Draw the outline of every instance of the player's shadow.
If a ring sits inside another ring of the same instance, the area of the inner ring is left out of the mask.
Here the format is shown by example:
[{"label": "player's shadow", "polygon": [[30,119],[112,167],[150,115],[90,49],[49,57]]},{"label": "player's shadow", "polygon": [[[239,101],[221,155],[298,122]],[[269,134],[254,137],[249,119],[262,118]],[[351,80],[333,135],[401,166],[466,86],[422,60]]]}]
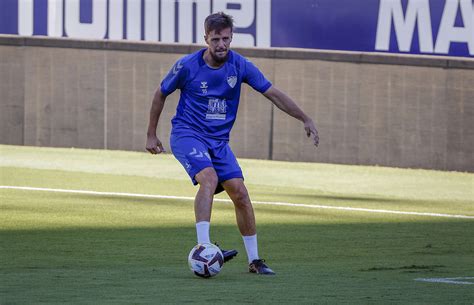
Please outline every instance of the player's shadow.
[{"label": "player's shadow", "polygon": [[317,201],[326,200],[344,201],[353,202],[399,202],[404,200],[402,199],[393,199],[376,197],[364,196],[345,196],[335,195],[313,194],[286,194],[278,193],[277,195],[270,193],[260,193],[264,196],[279,197],[288,197],[305,199],[309,199]]}]

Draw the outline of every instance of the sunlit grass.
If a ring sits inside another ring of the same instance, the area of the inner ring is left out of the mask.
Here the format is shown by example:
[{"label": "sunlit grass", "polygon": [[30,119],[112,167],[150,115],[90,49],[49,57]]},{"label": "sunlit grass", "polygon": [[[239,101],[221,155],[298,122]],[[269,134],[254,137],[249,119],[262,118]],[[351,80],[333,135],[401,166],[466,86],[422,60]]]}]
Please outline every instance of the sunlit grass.
[{"label": "sunlit grass", "polygon": [[[179,304],[188,303],[209,304],[470,304],[474,298],[473,285],[453,285],[416,282],[414,278],[474,276],[474,220],[458,219],[260,205],[255,205],[261,254],[277,273],[276,277],[260,277],[249,274],[241,238],[236,227],[233,206],[228,203],[215,202],[210,236],[223,246],[236,248],[241,252],[235,260],[225,265],[221,274],[208,281],[193,276],[187,269],[186,255],[195,242],[193,200],[178,200],[124,197],[117,195],[103,196],[0,189],[0,304]],[[256,200],[453,214],[474,215],[473,174],[448,172],[319,164],[240,160],[252,198]],[[107,151],[0,146],[0,184],[21,186],[183,196],[192,197],[196,191],[180,166],[171,156],[153,156],[142,153]]]}]

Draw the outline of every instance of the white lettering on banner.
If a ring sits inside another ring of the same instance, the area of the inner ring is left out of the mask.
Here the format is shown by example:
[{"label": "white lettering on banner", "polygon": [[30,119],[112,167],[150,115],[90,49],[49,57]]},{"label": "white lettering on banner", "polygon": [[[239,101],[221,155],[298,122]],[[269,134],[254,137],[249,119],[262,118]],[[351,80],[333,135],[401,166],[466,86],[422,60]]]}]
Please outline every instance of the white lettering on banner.
[{"label": "white lettering on banner", "polygon": [[[77,38],[105,39],[107,32],[109,39],[118,39],[141,40],[154,41],[204,44],[204,19],[212,12],[224,11],[234,17],[236,28],[248,28],[255,24],[255,34],[241,33],[234,33],[233,46],[247,46],[270,47],[271,39],[271,0],[143,0],[91,0],[92,10],[92,22],[84,23],[80,21],[80,11],[82,2],[78,0],[48,0],[47,35],[55,37],[63,36]],[[31,36],[34,32],[34,0],[18,0],[18,35]],[[124,6],[126,10],[126,16],[124,21]],[[142,17],[144,26],[142,34]],[[178,18],[176,27],[175,22],[176,16]],[[124,23],[126,27],[124,34]]]},{"label": "white lettering on banner", "polygon": [[[193,24],[192,22],[193,20],[192,16],[193,12],[193,5],[194,1],[180,1],[178,5],[179,5],[178,11],[179,15],[178,20],[179,25],[178,26],[179,31],[178,32],[178,41],[184,43],[193,43],[193,30],[192,32]],[[183,16],[191,16],[191,18],[183,18]]]},{"label": "white lettering on banner", "polygon": [[[468,44],[469,54],[474,56],[474,6],[471,0],[454,0],[450,1],[446,1],[445,7],[441,21],[435,48],[435,53],[448,54],[451,42],[465,42]],[[465,27],[456,27],[454,26],[459,4],[460,6],[462,19]]]},{"label": "white lettering on banner", "polygon": [[161,22],[160,26],[161,36],[160,41],[165,42],[175,42],[175,9],[174,11],[175,4],[175,0],[161,0]]},{"label": "white lettering on banner", "polygon": [[[48,9],[47,30],[47,35],[51,37],[63,37],[63,1],[53,0],[48,0],[47,5]],[[33,25],[34,17],[34,0],[18,0],[18,35],[29,36],[33,35],[34,29]]]},{"label": "white lettering on banner", "polygon": [[429,0],[421,0],[411,1],[409,0],[405,17],[403,14],[401,0],[380,0],[379,14],[375,50],[389,50],[391,24],[392,18],[397,39],[399,50],[405,52],[410,52],[415,25],[418,19],[418,35],[420,43],[420,52],[433,53],[433,45],[429,4]]},{"label": "white lettering on banner", "polygon": [[18,0],[18,34],[24,36],[29,36],[33,35],[33,0]]},{"label": "white lettering on banner", "polygon": [[[399,50],[403,52],[410,52],[412,43],[415,26],[418,25],[418,32],[420,51],[424,53],[431,53],[448,54],[451,42],[463,42],[468,43],[469,51],[470,55],[474,55],[474,8],[471,0],[446,0],[440,27],[435,47],[434,47],[429,0],[409,0],[404,17],[401,0],[380,0],[375,49],[382,51],[389,51],[392,20],[394,25],[394,31],[396,35]],[[457,12],[460,6],[464,27],[454,27]]]},{"label": "white lettering on banner", "polygon": [[103,39],[105,36],[107,28],[107,13],[106,9],[107,5],[107,1],[92,1],[92,23],[80,23],[80,0],[69,0],[65,2],[65,31],[68,37],[81,38],[86,38]]},{"label": "white lettering on banner", "polygon": [[144,32],[145,30],[144,36],[144,40],[151,41],[159,41],[159,22],[160,18],[159,7],[159,2],[155,0],[145,0],[145,13]]},{"label": "white lettering on banner", "polygon": [[142,8],[141,1],[138,1],[127,1],[127,15],[126,32],[128,40],[141,40],[141,10]]},{"label": "white lettering on banner", "polygon": [[63,35],[63,1],[52,0],[48,0],[48,34],[46,35],[53,37],[62,37]]},{"label": "white lettering on banner", "polygon": [[109,39],[119,40],[124,38],[123,35],[123,0],[114,0],[109,3],[109,14],[108,35]]},{"label": "white lettering on banner", "polygon": [[[247,28],[251,26],[255,18],[254,0],[220,0],[213,2],[213,11],[217,12],[221,11],[225,13],[233,16],[235,21],[235,26],[241,28]],[[255,44],[254,36],[250,34],[238,33],[233,33],[233,41],[235,45],[242,46],[254,46]],[[240,9],[232,9],[228,8],[229,4],[240,5]]]},{"label": "white lettering on banner", "polygon": [[256,0],[257,8],[256,32],[256,46],[261,47],[271,47],[271,0]]},{"label": "white lettering on banner", "polygon": [[[204,37],[205,34],[204,29],[204,23],[205,19],[211,12],[211,4],[210,0],[190,0],[186,1],[180,0],[178,9],[179,15],[179,23],[178,42],[185,43],[193,43],[193,26],[196,30],[196,43],[205,44]],[[196,19],[194,24],[192,23],[193,19],[193,3],[196,7]]]}]

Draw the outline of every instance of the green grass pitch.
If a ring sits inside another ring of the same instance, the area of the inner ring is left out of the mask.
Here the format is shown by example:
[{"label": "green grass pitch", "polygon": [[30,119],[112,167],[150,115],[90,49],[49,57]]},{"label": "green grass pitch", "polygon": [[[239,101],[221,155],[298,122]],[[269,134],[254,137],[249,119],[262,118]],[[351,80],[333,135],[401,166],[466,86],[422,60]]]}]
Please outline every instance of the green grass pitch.
[{"label": "green grass pitch", "polygon": [[[226,264],[220,274],[210,279],[197,278],[187,268],[187,254],[195,243],[193,204],[190,200],[122,196],[118,194],[101,195],[8,189],[0,188],[0,304],[349,304],[474,304],[474,174],[464,173],[357,166],[248,160],[242,159],[241,164],[253,201],[282,202],[331,207],[363,208],[367,211],[255,204],[260,253],[277,273],[273,278],[248,274],[245,250],[235,223],[233,205],[223,202],[214,202],[210,237],[226,248],[236,248],[240,253],[234,260]],[[153,156],[146,153],[73,149],[26,147],[0,145],[0,185],[106,192],[165,195],[193,197],[196,191],[176,160],[170,154]],[[409,214],[376,213],[371,210],[384,210],[469,216],[462,218]],[[417,279],[455,279],[454,283],[417,281]]]}]

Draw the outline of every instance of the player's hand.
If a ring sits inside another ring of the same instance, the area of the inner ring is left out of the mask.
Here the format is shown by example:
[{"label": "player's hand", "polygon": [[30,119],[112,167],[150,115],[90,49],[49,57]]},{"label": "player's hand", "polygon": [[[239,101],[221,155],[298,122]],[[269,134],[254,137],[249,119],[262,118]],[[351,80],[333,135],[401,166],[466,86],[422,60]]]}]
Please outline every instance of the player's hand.
[{"label": "player's hand", "polygon": [[304,123],[304,127],[308,137],[312,136],[314,143],[315,146],[317,147],[319,144],[319,137],[318,132],[312,119],[308,118]]},{"label": "player's hand", "polygon": [[165,150],[161,142],[157,137],[156,135],[152,135],[147,137],[146,150],[150,152],[152,154],[159,154],[166,151]]}]

